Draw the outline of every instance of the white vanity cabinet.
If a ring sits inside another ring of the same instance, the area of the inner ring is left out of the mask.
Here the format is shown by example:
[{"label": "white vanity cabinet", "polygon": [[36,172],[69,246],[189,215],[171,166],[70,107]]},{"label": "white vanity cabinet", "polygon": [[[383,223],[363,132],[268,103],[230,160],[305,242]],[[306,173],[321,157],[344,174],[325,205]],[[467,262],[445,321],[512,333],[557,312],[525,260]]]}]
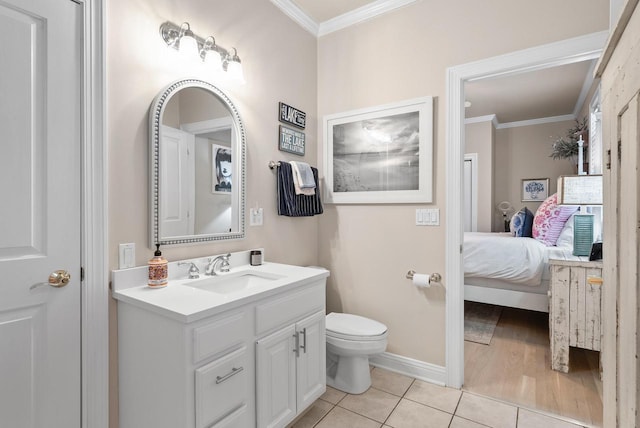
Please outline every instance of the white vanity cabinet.
[{"label": "white vanity cabinet", "polygon": [[118,309],[119,377],[120,428],[162,427],[184,427],[207,428],[233,427],[244,428],[253,426],[255,364],[251,326],[252,314],[247,309],[233,310],[214,317],[193,323],[185,324],[131,305],[120,302]]},{"label": "white vanity cabinet", "polygon": [[[126,288],[113,294],[118,301],[119,412],[120,428],[229,428],[284,427],[325,392],[325,291],[327,274],[310,273],[300,272],[299,280],[236,300],[218,298],[222,303],[212,308],[193,310],[189,299],[197,297],[192,305],[207,306],[205,300],[210,293],[171,283],[164,289]],[[294,273],[303,268],[289,267]]]}]

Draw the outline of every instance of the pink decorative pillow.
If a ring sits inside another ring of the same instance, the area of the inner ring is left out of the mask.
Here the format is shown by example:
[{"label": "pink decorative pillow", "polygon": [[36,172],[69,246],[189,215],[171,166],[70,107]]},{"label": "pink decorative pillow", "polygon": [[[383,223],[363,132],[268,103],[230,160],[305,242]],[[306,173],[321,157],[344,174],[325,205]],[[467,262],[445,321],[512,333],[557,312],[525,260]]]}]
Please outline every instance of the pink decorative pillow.
[{"label": "pink decorative pillow", "polygon": [[554,246],[556,243],[564,226],[568,219],[578,208],[574,206],[561,206],[557,204],[557,194],[554,194],[549,197],[540,205],[535,214],[532,231],[532,237],[548,246]]}]

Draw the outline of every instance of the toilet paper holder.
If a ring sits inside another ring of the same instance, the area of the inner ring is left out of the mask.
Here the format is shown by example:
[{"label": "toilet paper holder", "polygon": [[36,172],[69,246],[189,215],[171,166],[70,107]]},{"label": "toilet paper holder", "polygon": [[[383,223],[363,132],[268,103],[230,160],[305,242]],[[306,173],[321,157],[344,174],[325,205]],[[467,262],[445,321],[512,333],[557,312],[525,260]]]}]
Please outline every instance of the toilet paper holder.
[{"label": "toilet paper holder", "polygon": [[[430,282],[435,283],[440,283],[442,279],[442,276],[438,273],[432,273],[429,277]],[[409,270],[406,275],[406,278],[412,280],[416,272],[413,270]]]}]

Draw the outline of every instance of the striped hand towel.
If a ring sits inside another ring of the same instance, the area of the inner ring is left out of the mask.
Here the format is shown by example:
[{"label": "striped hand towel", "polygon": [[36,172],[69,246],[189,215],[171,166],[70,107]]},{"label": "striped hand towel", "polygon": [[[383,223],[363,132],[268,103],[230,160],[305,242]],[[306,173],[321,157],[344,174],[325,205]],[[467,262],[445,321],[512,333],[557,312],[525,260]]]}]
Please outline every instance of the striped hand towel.
[{"label": "striped hand towel", "polygon": [[291,217],[311,216],[324,213],[318,189],[318,172],[316,168],[311,167],[316,185],[316,190],[315,195],[296,195],[293,179],[293,175],[291,165],[284,161],[280,161],[277,170],[277,192],[278,214]]}]

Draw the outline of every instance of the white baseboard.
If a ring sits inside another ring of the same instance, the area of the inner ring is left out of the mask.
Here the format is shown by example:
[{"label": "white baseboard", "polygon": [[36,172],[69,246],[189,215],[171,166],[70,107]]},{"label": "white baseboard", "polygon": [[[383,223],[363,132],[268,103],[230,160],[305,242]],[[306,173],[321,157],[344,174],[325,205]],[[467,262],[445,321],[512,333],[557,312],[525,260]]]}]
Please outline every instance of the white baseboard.
[{"label": "white baseboard", "polygon": [[368,358],[371,365],[382,368],[424,381],[444,386],[446,385],[446,371],[445,367],[432,364],[406,357],[386,352]]}]

